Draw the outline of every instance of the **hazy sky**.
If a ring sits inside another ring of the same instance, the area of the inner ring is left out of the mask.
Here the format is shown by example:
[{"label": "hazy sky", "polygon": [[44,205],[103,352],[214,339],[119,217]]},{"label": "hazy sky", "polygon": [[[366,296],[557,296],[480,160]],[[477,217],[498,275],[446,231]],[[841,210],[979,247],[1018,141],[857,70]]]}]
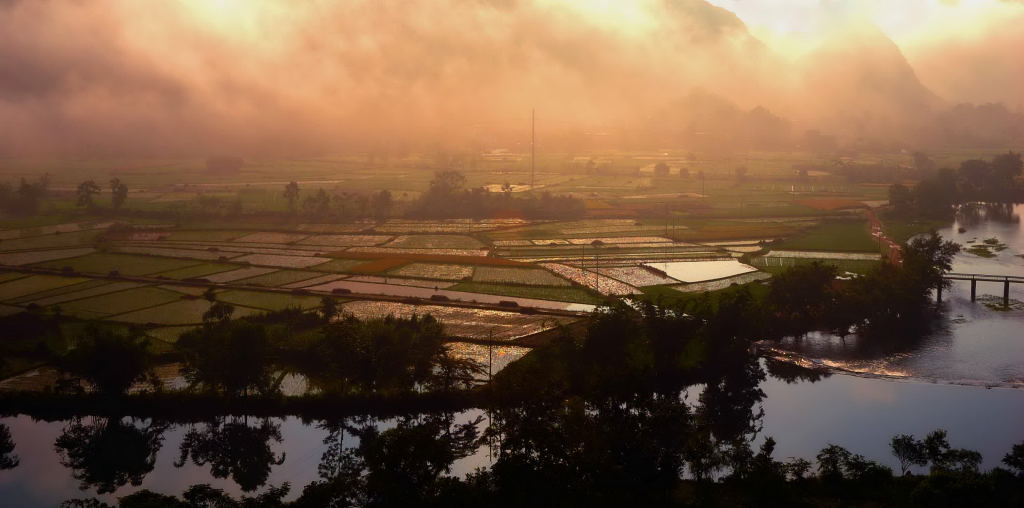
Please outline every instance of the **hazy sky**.
[{"label": "hazy sky", "polygon": [[887,118],[963,102],[1003,102],[1014,108],[1024,106],[1024,2],[989,0],[582,0],[0,0],[0,154],[96,154],[320,153],[391,144],[471,146],[496,146],[522,136],[531,107],[542,112],[544,130],[638,129],[657,116],[676,123],[690,115],[684,99],[699,88],[747,110],[760,105],[802,127],[845,125],[849,115]]}]

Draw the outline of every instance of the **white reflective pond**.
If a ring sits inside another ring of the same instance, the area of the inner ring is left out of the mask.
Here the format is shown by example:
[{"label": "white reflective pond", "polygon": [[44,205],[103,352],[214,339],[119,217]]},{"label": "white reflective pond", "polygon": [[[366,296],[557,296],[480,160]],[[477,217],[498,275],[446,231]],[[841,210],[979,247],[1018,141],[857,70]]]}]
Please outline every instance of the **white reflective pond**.
[{"label": "white reflective pond", "polygon": [[646,263],[645,265],[662,271],[672,278],[685,282],[699,282],[725,278],[758,270],[757,269],[733,259],[717,261],[705,261],[654,263]]}]

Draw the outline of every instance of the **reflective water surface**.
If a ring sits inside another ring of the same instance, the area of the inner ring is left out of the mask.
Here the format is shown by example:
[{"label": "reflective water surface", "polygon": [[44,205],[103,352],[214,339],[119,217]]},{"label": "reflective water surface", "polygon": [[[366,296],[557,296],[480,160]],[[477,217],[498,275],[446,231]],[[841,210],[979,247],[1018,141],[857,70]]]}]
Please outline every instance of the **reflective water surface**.
[{"label": "reflective water surface", "polygon": [[[6,506],[53,506],[69,498],[96,497],[109,501],[143,488],[178,495],[194,484],[205,483],[235,495],[260,493],[287,483],[292,487],[287,499],[298,498],[305,486],[323,479],[323,474],[360,475],[401,473],[393,467],[420,469],[428,476],[464,478],[478,468],[488,469],[533,447],[566,441],[570,445],[555,447],[560,451],[612,446],[658,450],[677,441],[676,436],[694,432],[686,423],[688,414],[700,414],[699,405],[714,405],[718,420],[710,425],[718,440],[741,434],[756,444],[770,435],[778,442],[775,456],[813,458],[820,449],[833,442],[891,466],[897,466],[888,449],[888,439],[900,432],[921,436],[936,428],[946,428],[954,445],[981,451],[985,468],[994,467],[1014,443],[1024,441],[1024,390],[984,388],[834,375],[821,377],[795,373],[786,363],[768,363],[766,378],[734,393],[718,392],[714,400],[701,398],[702,386],[692,387],[678,398],[678,422],[657,417],[665,410],[629,414],[627,421],[612,405],[588,411],[591,427],[607,434],[593,442],[593,431],[573,432],[575,421],[561,409],[513,408],[496,413],[480,410],[380,419],[357,417],[326,421],[304,421],[298,418],[219,417],[210,421],[170,424],[146,419],[86,417],[55,421],[38,421],[25,415],[0,419],[10,429],[19,466],[0,472],[0,497]],[[572,457],[546,456],[540,451],[538,467],[553,467]],[[493,421],[498,433],[486,435]],[[593,450],[582,455],[592,460]]]},{"label": "reflective water surface", "polygon": [[[953,287],[943,292],[942,311],[933,329],[920,335],[869,339],[854,337],[841,338],[827,334],[814,334],[785,341],[778,345],[789,360],[806,365],[815,365],[862,375],[887,376],[970,385],[1024,387],[1024,304],[1024,284],[1010,284],[1010,309],[1002,307],[1003,283],[978,282],[976,302],[970,301],[970,281],[953,281]],[[1013,206],[973,207],[963,209],[953,224],[938,231],[943,237],[960,243],[965,249],[954,260],[953,272],[964,273],[1024,276],[1024,231],[1020,219],[1024,212],[1024,205]],[[997,247],[982,249],[983,256],[971,251],[971,247],[985,244],[985,239]]]}]

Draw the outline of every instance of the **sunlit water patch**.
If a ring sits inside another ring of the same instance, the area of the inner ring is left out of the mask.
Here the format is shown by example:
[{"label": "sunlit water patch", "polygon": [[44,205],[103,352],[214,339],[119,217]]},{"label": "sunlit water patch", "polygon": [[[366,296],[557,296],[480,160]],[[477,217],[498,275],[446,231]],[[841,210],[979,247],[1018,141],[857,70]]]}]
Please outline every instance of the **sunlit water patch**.
[{"label": "sunlit water patch", "polygon": [[730,277],[758,270],[754,267],[741,263],[734,259],[717,261],[706,261],[655,263],[646,263],[645,265],[664,272],[671,278],[685,282],[700,282]]}]

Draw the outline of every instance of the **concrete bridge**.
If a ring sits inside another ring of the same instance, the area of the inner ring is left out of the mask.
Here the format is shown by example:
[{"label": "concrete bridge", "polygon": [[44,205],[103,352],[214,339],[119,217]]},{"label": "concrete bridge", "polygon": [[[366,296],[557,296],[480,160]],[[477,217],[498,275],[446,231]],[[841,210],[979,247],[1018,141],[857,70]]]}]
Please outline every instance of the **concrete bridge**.
[{"label": "concrete bridge", "polygon": [[[1017,283],[1024,284],[1024,277],[1020,276],[1013,276],[978,274],[951,273],[947,273],[942,277],[946,280],[961,281],[971,281],[971,301],[976,301],[976,290],[978,282],[994,282],[1003,284],[1003,306],[1009,306],[1009,296],[1010,284]],[[942,301],[942,288],[937,289],[937,301]]]}]

